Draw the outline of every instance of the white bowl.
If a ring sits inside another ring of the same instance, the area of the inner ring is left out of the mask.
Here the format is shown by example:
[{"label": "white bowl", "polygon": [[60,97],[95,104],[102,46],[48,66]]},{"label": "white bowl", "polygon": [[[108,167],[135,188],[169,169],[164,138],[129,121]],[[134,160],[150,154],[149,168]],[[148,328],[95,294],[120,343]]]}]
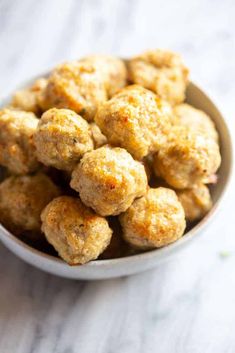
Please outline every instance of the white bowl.
[{"label": "white bowl", "polygon": [[[75,279],[84,279],[89,280],[111,278],[138,273],[152,268],[166,261],[192,242],[193,239],[199,239],[199,235],[205,233],[206,229],[215,218],[218,209],[222,207],[225,194],[227,190],[232,170],[232,146],[230,134],[228,128],[224,119],[219,111],[207,95],[194,84],[190,83],[187,89],[187,102],[194,106],[206,112],[213,120],[219,133],[222,159],[222,163],[218,173],[219,177],[216,185],[212,187],[212,196],[214,205],[211,211],[192,229],[176,242],[163,248],[139,254],[118,259],[91,261],[90,263],[80,266],[70,266],[60,259],[37,250],[24,243],[0,225],[0,238],[7,248],[23,260],[36,267],[49,273],[68,278]],[[33,82],[34,78],[20,86],[24,87]],[[5,100],[1,105],[3,106],[9,100]]]}]

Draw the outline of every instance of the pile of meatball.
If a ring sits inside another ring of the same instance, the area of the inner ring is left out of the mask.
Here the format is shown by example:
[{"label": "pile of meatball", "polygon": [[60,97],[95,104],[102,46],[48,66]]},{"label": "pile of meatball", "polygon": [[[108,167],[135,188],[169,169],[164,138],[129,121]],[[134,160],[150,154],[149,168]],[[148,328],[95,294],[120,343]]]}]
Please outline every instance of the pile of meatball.
[{"label": "pile of meatball", "polygon": [[208,185],[217,182],[216,174],[221,162],[218,134],[213,122],[208,115],[184,102],[189,73],[180,56],[169,51],[157,49],[148,51],[124,61],[116,57],[96,55],[59,65],[48,76],[36,80],[33,85],[15,93],[10,103],[0,111],[0,164],[3,168],[4,179],[0,185],[0,223],[18,237],[33,244],[46,240],[69,265],[84,264],[92,260],[122,257],[142,251],[163,247],[180,239],[185,232],[186,226],[199,221],[213,207]]}]

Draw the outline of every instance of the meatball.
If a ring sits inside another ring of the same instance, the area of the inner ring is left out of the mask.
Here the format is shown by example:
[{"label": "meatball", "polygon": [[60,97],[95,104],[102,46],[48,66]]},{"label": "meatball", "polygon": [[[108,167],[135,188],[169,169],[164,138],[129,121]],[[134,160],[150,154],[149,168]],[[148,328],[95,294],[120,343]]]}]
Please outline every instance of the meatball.
[{"label": "meatball", "polygon": [[40,161],[45,165],[55,167],[59,169],[70,171],[75,167],[77,163],[84,154],[85,153],[93,149],[93,142],[89,125],[83,118],[72,111],[67,109],[62,109],[52,108],[44,113],[39,121],[39,123],[34,138],[37,156]]},{"label": "meatball", "polygon": [[40,114],[41,112],[40,103],[41,99],[41,95],[47,84],[47,79],[43,78],[40,78],[35,81],[32,86],[28,87],[29,88],[22,89],[16,92],[13,97],[11,103],[12,106],[20,109],[24,111],[28,111],[33,112],[36,114]]},{"label": "meatball", "polygon": [[189,105],[190,104],[183,104],[177,105],[174,109],[175,123],[179,125],[185,126],[198,132],[198,133],[202,133],[218,142],[218,134],[217,132],[214,124],[210,117],[204,112]]},{"label": "meatball", "polygon": [[48,84],[44,91],[44,96],[42,102],[44,110],[55,107],[60,108],[67,108],[72,110],[83,116],[86,120],[90,121],[93,120],[98,105],[107,99],[107,94],[105,84],[102,79],[101,75],[98,71],[95,66],[87,63],[71,62],[57,66],[51,74],[48,80]]},{"label": "meatball", "polygon": [[121,148],[113,148],[106,146],[104,146],[88,153],[84,155],[79,165],[74,170],[72,174],[72,179],[70,184],[72,188],[79,192],[81,200],[88,206],[92,207],[97,213],[103,216],[116,215],[124,211],[129,207],[136,197],[140,197],[145,193],[147,186],[147,178],[144,167],[140,162],[135,161],[127,151]]},{"label": "meatball", "polygon": [[41,225],[40,216],[41,212],[49,202],[60,194],[60,190],[46,175],[39,173],[32,176],[12,176],[4,180],[0,185],[0,222],[9,230],[15,234],[18,235],[26,231],[32,231],[31,236],[37,237],[41,237],[40,229]]},{"label": "meatball", "polygon": [[33,140],[33,135],[37,128],[38,120],[33,113],[8,109],[0,110],[0,165],[5,166],[12,174],[27,174],[35,171],[40,167],[36,157],[36,151]]},{"label": "meatball", "polygon": [[104,55],[91,55],[78,61],[85,63],[93,65],[96,67],[98,72],[100,72],[102,78],[105,83],[106,88],[108,97],[112,97],[117,91],[125,86],[127,82],[127,71],[125,63],[120,59],[112,56]]},{"label": "meatball", "polygon": [[105,135],[103,134],[102,133],[100,129],[96,123],[90,123],[91,132],[95,147],[96,148],[98,148],[106,144],[107,144],[107,139]]},{"label": "meatball", "polygon": [[178,104],[184,101],[187,82],[188,80],[188,70],[184,65],[181,58],[178,54],[163,50],[157,49],[144,52],[144,53],[129,60],[128,65],[128,73],[130,82],[133,82],[153,91],[160,97],[168,101],[173,105]]},{"label": "meatball", "polygon": [[177,191],[178,198],[181,203],[183,207],[185,212],[186,220],[190,221],[194,221],[202,219],[207,212],[212,208],[212,202],[209,190],[207,186],[203,184],[199,184],[194,187],[195,188]]},{"label": "meatball", "polygon": [[138,249],[142,249],[144,250],[161,247],[165,246],[179,239],[183,235],[186,225],[184,211],[182,206],[177,197],[176,193],[172,190],[162,187],[154,189],[150,188],[144,196],[134,201],[133,203],[127,211],[119,216],[119,217],[123,230],[124,239],[134,247]]},{"label": "meatball", "polygon": [[48,241],[65,261],[71,265],[82,264],[95,259],[103,252],[110,242],[112,234],[112,230],[110,228],[106,219],[97,215],[83,204],[78,198],[67,196],[62,196],[55,199],[46,206],[41,215],[42,223],[42,229]]},{"label": "meatball", "polygon": [[195,132],[190,129],[183,127],[176,127],[172,130],[172,134],[167,144],[161,148],[159,152],[154,154],[153,159],[153,164],[154,170],[157,176],[161,176],[169,185],[177,189],[183,189],[190,188],[194,185],[201,182],[208,182],[211,176],[216,172],[219,167],[221,162],[221,158],[218,144],[212,139],[202,134]]},{"label": "meatball", "polygon": [[137,159],[141,159],[151,152],[156,150],[166,142],[166,138],[169,132],[171,121],[171,108],[167,103],[156,97],[156,95],[142,87],[135,85],[123,89],[111,99],[100,106],[95,117],[95,121],[107,138],[111,144],[125,148],[129,152]]}]

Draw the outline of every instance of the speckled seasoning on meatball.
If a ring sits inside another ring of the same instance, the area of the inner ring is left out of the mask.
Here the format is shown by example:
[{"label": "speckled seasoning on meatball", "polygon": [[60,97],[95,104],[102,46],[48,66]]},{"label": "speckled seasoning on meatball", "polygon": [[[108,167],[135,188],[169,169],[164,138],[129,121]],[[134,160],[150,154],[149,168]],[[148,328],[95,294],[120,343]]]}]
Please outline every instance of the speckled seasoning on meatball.
[{"label": "speckled seasoning on meatball", "polygon": [[20,109],[24,111],[28,111],[33,112],[36,114],[40,114],[41,112],[41,106],[40,108],[41,100],[41,95],[47,84],[47,79],[43,78],[39,78],[34,82],[32,86],[28,87],[25,88],[15,92],[12,99],[11,104],[12,106]]},{"label": "speckled seasoning on meatball", "polygon": [[45,206],[54,198],[60,195],[60,190],[46,175],[39,173],[32,176],[27,175],[21,176],[11,176],[4,180],[0,185],[0,222],[9,230],[18,235],[25,231],[32,231],[31,236],[37,238],[42,236],[40,230],[41,226],[40,215]]},{"label": "speckled seasoning on meatball", "polygon": [[153,91],[160,97],[166,100],[173,105],[178,104],[184,101],[186,88],[188,80],[188,70],[183,63],[181,58],[178,54],[165,50],[158,49],[147,51],[133,58],[128,61],[128,70],[129,80],[134,83],[142,86]]},{"label": "speckled seasoning on meatball", "polygon": [[35,132],[39,121],[33,113],[9,109],[4,109],[0,111],[0,165],[5,166],[12,174],[27,174],[35,171],[40,167],[36,157],[36,151],[33,140],[33,135]]},{"label": "speckled seasoning on meatball", "polygon": [[52,108],[44,113],[41,118],[34,136],[34,139],[36,147],[36,153],[38,158],[43,164],[64,170],[71,171],[76,165],[80,159],[87,151],[91,151],[93,148],[93,142],[90,127],[86,120],[71,110]]},{"label": "speckled seasoning on meatball", "polygon": [[110,228],[106,219],[96,214],[90,209],[83,205],[81,201],[77,198],[66,196],[61,196],[49,203],[42,213],[41,217],[42,221],[42,229],[48,241],[65,261],[71,265],[83,264],[97,258],[105,249],[109,245],[112,235],[112,231]]},{"label": "speckled seasoning on meatball", "polygon": [[106,89],[107,91],[108,97],[112,97],[117,91],[126,86],[127,82],[127,70],[124,61],[120,59],[113,56],[107,55],[90,55],[78,61],[89,64],[94,65],[101,76],[102,80],[105,84]]},{"label": "speckled seasoning on meatball", "polygon": [[93,151],[86,153],[72,174],[72,179],[70,184],[72,188],[79,192],[80,197],[84,204],[94,209],[99,214],[103,216],[116,215],[124,211],[129,207],[136,197],[142,196],[145,192],[147,187],[147,176],[143,165],[139,162],[135,161],[127,151],[121,148],[112,148],[108,146],[104,146]]},{"label": "speckled seasoning on meatball", "polygon": [[171,136],[167,144],[161,148],[161,150],[153,156],[153,166],[157,176],[161,176],[168,184],[177,189],[183,189],[190,188],[196,184],[206,182],[210,179],[211,175],[215,174],[221,163],[221,158],[219,148],[217,142],[201,133],[195,132],[185,127],[175,127],[172,131]]},{"label": "speckled seasoning on meatball", "polygon": [[202,219],[210,210],[212,207],[212,200],[210,194],[210,192],[207,186],[203,184],[199,184],[194,187],[190,189],[180,190],[177,191],[178,198],[182,205],[184,209],[186,218],[189,221],[194,221]]},{"label": "speckled seasoning on meatball", "polygon": [[140,160],[151,152],[158,150],[165,142],[171,126],[171,108],[167,103],[156,97],[154,93],[140,86],[134,85],[123,89],[111,99],[100,106],[95,117],[95,121],[110,143],[124,148],[136,158]]},{"label": "speckled seasoning on meatball", "polygon": [[100,74],[94,65],[75,61],[62,64],[58,66],[54,69],[49,77],[47,86],[44,92],[42,103],[44,110],[55,107],[58,108],[65,108],[70,109],[83,116],[86,120],[91,121],[93,119],[99,104],[107,100],[107,94],[105,85]]},{"label": "speckled seasoning on meatball", "polygon": [[160,187],[155,189],[150,188],[144,196],[135,200],[128,210],[119,216],[120,221],[122,226],[124,239],[135,248],[146,250],[165,246],[179,239],[183,234],[186,226],[184,210],[174,191],[163,187]]},{"label": "speckled seasoning on meatball", "polygon": [[178,105],[174,107],[173,113],[175,120],[175,124],[185,126],[199,133],[202,133],[218,142],[218,134],[217,132],[214,124],[210,117],[204,112],[191,106],[191,105],[184,103]]}]

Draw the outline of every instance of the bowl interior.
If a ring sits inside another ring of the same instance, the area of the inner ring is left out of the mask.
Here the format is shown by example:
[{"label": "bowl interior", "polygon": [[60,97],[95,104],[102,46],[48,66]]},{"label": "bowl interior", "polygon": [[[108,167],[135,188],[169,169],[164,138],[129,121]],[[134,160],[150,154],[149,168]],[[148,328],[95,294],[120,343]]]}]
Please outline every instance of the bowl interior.
[{"label": "bowl interior", "polygon": [[[140,254],[118,259],[92,261],[86,265],[70,267],[59,258],[44,253],[31,247],[20,240],[0,226],[0,238],[6,246],[25,261],[46,271],[62,276],[72,278],[83,278],[87,279],[115,277],[139,272],[155,266],[156,264],[166,260],[171,255],[175,253],[180,249],[194,237],[195,239],[195,234],[201,232],[207,224],[215,212],[226,189],[229,181],[232,167],[232,148],[230,135],[226,124],[220,112],[204,92],[193,83],[190,82],[187,89],[186,96],[186,102],[197,108],[202,110],[208,114],[215,123],[220,139],[220,146],[222,158],[222,162],[218,174],[218,180],[217,184],[211,187],[211,192],[214,205],[211,211],[193,228],[188,232],[178,241],[166,247]],[[20,86],[20,88],[25,87],[33,82],[35,78]],[[7,99],[2,102],[1,106],[6,105],[9,100]],[[99,268],[99,273],[94,270]],[[127,268],[128,264],[133,266]],[[2,171],[0,167],[0,177]]]}]

